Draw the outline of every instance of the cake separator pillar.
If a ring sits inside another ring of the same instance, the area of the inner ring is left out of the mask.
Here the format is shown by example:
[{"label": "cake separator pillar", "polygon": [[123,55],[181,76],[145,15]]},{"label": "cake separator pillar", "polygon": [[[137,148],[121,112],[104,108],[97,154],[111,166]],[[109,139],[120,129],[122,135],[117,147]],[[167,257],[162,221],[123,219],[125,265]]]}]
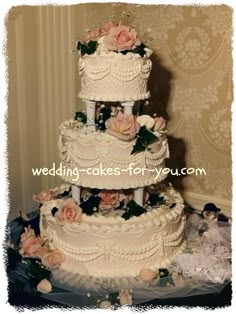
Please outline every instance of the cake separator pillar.
[{"label": "cake separator pillar", "polygon": [[95,117],[96,103],[95,101],[87,100],[83,100],[86,106],[87,121],[87,125],[90,129],[95,130]]},{"label": "cake separator pillar", "polygon": [[138,188],[134,190],[134,199],[137,204],[141,206],[143,206],[144,189],[144,188]]},{"label": "cake separator pillar", "polygon": [[124,113],[129,114],[131,115],[133,110],[134,102],[135,101],[132,101],[128,102],[121,102],[121,104],[124,108]]},{"label": "cake separator pillar", "polygon": [[78,203],[76,204],[80,204],[80,187],[76,185],[72,185],[72,198]]}]

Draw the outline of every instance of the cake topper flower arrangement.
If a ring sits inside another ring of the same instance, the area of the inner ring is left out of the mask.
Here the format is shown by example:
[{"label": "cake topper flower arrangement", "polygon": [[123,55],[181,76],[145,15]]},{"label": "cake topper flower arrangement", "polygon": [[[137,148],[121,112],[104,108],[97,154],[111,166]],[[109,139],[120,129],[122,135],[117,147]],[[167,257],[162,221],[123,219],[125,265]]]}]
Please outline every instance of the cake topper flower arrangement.
[{"label": "cake topper flower arrangement", "polygon": [[108,22],[103,28],[96,27],[88,31],[86,39],[83,41],[77,41],[76,45],[82,56],[83,55],[88,54],[88,55],[92,54],[96,51],[97,53],[113,51],[114,52],[125,54],[129,53],[129,52],[138,54],[143,57],[147,53],[148,49],[140,40],[135,29],[132,27],[120,24],[121,22],[117,24],[112,22]]}]

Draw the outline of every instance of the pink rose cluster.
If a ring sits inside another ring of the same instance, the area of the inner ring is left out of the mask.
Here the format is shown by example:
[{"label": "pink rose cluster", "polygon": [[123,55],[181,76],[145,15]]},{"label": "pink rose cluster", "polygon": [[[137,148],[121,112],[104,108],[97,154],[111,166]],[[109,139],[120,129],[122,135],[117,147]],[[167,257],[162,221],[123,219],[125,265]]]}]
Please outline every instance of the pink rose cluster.
[{"label": "pink rose cluster", "polygon": [[60,266],[61,263],[65,261],[65,257],[63,253],[57,250],[50,250],[45,244],[45,240],[38,236],[36,237],[34,230],[29,225],[28,227],[24,229],[24,233],[21,234],[20,241],[20,248],[19,253],[24,257],[40,258],[43,265],[49,268],[54,269]]},{"label": "pink rose cluster", "polygon": [[91,40],[97,40],[102,37],[103,37],[103,43],[106,49],[113,51],[117,51],[118,52],[126,50],[131,51],[141,44],[141,42],[139,38],[135,29],[131,27],[120,24],[122,23],[116,24],[112,22],[108,22],[105,26],[104,28],[95,28],[91,30],[89,30],[87,37],[87,43]]},{"label": "pink rose cluster", "polygon": [[137,118],[133,115],[125,114],[120,110],[117,115],[108,119],[105,124],[107,133],[123,141],[130,141],[134,139],[139,132],[140,127],[144,126],[151,131],[161,132],[165,130],[166,126],[166,120],[161,117],[156,117],[155,119],[147,115],[141,116]]}]

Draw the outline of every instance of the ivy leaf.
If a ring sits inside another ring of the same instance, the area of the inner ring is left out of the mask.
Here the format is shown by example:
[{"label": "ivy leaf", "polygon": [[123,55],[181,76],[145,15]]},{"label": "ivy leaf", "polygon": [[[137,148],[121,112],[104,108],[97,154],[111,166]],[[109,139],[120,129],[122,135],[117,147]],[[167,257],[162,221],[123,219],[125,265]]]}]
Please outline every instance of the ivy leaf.
[{"label": "ivy leaf", "polygon": [[77,44],[77,49],[80,50],[82,57],[85,54],[89,54],[87,55],[93,54],[96,50],[97,45],[97,41],[90,41],[86,44],[82,43],[78,41]]},{"label": "ivy leaf", "polygon": [[119,304],[119,298],[118,300],[119,294],[119,292],[113,292],[109,294],[109,299],[113,305],[118,304]]},{"label": "ivy leaf", "polygon": [[137,53],[138,54],[142,57],[144,57],[144,56],[146,53],[145,48],[147,47],[142,43],[138,46],[134,48],[136,49],[132,50],[133,53]]},{"label": "ivy leaf", "polygon": [[159,274],[160,278],[167,277],[169,276],[169,272],[168,269],[162,268],[159,269]]},{"label": "ivy leaf", "polygon": [[80,121],[84,124],[86,124],[87,120],[87,118],[86,114],[85,114],[82,112],[76,112],[74,118],[75,120],[79,120]]},{"label": "ivy leaf", "polygon": [[76,46],[77,50],[80,50],[81,48],[81,43],[82,42],[78,41]]},{"label": "ivy leaf", "polygon": [[135,143],[131,152],[131,155],[136,153],[139,152],[144,151],[146,148],[139,139],[140,138],[138,138]]},{"label": "ivy leaf", "polygon": [[127,210],[121,217],[126,220],[130,219],[131,217],[131,215]]},{"label": "ivy leaf", "polygon": [[89,216],[94,214],[94,208],[96,208],[97,209],[99,205],[101,198],[98,196],[92,196],[86,201],[79,204],[81,205],[78,205],[82,208],[82,212],[88,215],[89,215]]},{"label": "ivy leaf", "polygon": [[97,44],[97,41],[91,41],[93,40],[89,41],[88,46],[90,54],[91,53],[95,52]]},{"label": "ivy leaf", "polygon": [[53,207],[51,211],[51,213],[55,218],[55,215],[58,210],[58,208],[57,207]]},{"label": "ivy leaf", "polygon": [[145,211],[146,213],[146,209],[139,205],[133,200],[132,200],[130,201],[129,201],[127,205],[127,209],[125,213],[122,215],[122,219],[123,218],[126,220],[130,219],[133,216],[137,216],[135,217],[142,215]]},{"label": "ivy leaf", "polygon": [[43,279],[49,279],[51,276],[51,271],[45,268],[42,268],[42,266],[39,261],[40,260],[34,259],[27,259],[29,263],[29,264],[27,268],[26,273],[29,277],[37,282],[39,282]]},{"label": "ivy leaf", "polygon": [[154,142],[158,139],[156,135],[152,132],[145,127],[147,126],[142,126],[140,129],[139,133],[139,137],[143,144],[144,145],[148,146],[149,145]]},{"label": "ivy leaf", "polygon": [[14,270],[18,263],[19,262],[20,262],[22,258],[20,254],[15,250],[11,248],[7,248],[7,270],[10,271]]},{"label": "ivy leaf", "polygon": [[161,205],[165,204],[166,202],[163,196],[161,196],[158,194],[149,194],[149,196],[148,201],[147,201],[149,205],[154,206],[158,204]]},{"label": "ivy leaf", "polygon": [[158,138],[155,134],[146,128],[146,126],[142,126],[139,131],[137,138],[132,150],[131,155],[145,150],[148,146],[157,140]]}]

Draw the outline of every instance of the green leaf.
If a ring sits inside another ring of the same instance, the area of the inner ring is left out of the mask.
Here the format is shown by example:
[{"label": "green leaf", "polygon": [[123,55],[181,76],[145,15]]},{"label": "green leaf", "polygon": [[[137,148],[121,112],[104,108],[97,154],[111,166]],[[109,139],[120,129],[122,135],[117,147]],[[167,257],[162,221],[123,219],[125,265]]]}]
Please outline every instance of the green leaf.
[{"label": "green leaf", "polygon": [[47,269],[42,267],[42,264],[38,261],[40,260],[32,259],[28,259],[29,264],[27,268],[26,273],[29,277],[38,281],[39,283],[43,278],[49,279],[51,275],[51,271],[50,271]]},{"label": "green leaf", "polygon": [[144,151],[147,147],[158,139],[158,137],[152,132],[145,127],[147,126],[142,126],[139,131],[136,141],[132,150],[131,155],[138,152]]},{"label": "green leaf", "polygon": [[94,52],[96,50],[97,42],[98,41],[91,41],[93,40],[89,41],[88,46],[89,50]]},{"label": "green leaf", "polygon": [[122,215],[122,219],[123,218],[126,220],[130,219],[133,216],[137,216],[135,217],[142,215],[145,211],[146,213],[146,209],[139,205],[133,200],[132,200],[130,201],[129,201],[127,205],[127,209],[125,213]]},{"label": "green leaf", "polygon": [[138,54],[142,57],[146,54],[145,48],[147,47],[142,43],[138,46],[134,48],[136,49],[132,50],[133,53],[137,53]]},{"label": "green leaf", "polygon": [[76,46],[77,50],[80,50],[81,48],[81,43],[82,42],[78,41]]},{"label": "green leaf", "polygon": [[168,269],[164,268],[160,268],[159,270],[159,274],[160,278],[167,277],[169,276],[169,272]]},{"label": "green leaf", "polygon": [[138,138],[135,143],[132,150],[131,155],[136,153],[139,152],[144,151],[146,148],[139,139],[140,138]]},{"label": "green leaf", "polygon": [[156,206],[158,203],[158,205],[162,205],[166,203],[166,201],[163,196],[161,196],[158,194],[150,194],[148,199],[148,203],[152,206]]},{"label": "green leaf", "polygon": [[81,54],[81,55],[88,54],[88,55],[92,54],[96,51],[97,45],[97,41],[89,41],[87,44],[79,42],[77,44],[77,49],[80,50]]},{"label": "green leaf", "polygon": [[109,300],[110,300],[112,304],[119,304],[119,299],[117,299],[119,295],[119,292],[113,292],[109,294]]},{"label": "green leaf", "polygon": [[78,120],[85,124],[86,124],[87,120],[87,118],[86,114],[85,114],[82,112],[76,112],[74,118],[76,120]]}]

